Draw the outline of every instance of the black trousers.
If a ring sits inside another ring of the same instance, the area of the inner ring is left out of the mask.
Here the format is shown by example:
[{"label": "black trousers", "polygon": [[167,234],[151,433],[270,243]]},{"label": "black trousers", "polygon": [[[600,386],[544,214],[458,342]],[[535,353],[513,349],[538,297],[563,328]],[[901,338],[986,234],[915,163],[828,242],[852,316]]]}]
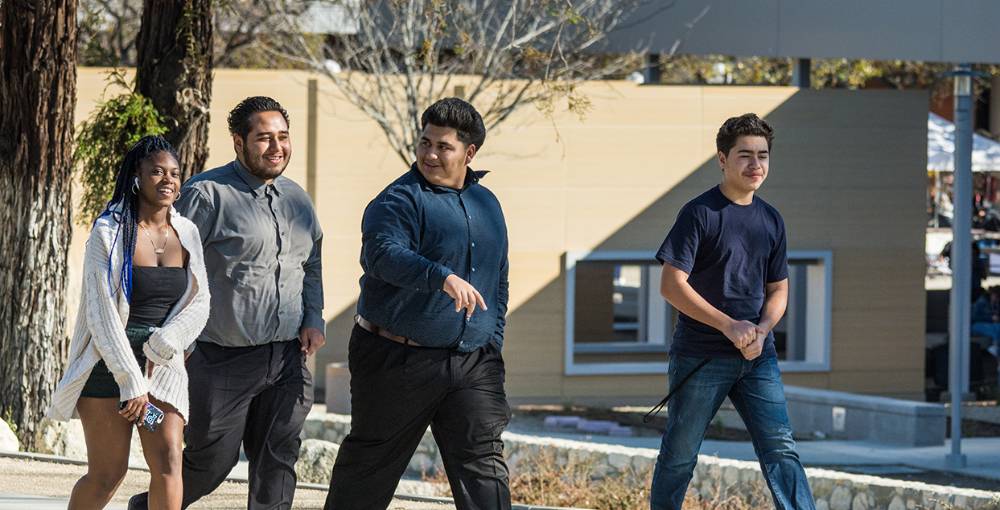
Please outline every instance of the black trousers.
[{"label": "black trousers", "polygon": [[504,387],[505,373],[504,363],[498,347],[493,343],[469,353],[404,345],[388,340],[355,326],[349,343],[349,367],[351,374],[352,430],[340,447],[333,471],[325,509],[330,510],[386,509],[390,503],[395,489],[429,424],[440,451],[458,510],[511,508],[507,466],[503,457],[503,444],[500,437],[510,418]]},{"label": "black trousers", "polygon": [[249,461],[249,486],[248,509],[291,509],[296,482],[294,467],[301,443],[300,433],[313,402],[312,378],[297,340],[250,347],[228,348],[209,343],[200,343],[188,361],[190,408],[183,457],[184,508],[216,489],[238,461],[241,442]]}]

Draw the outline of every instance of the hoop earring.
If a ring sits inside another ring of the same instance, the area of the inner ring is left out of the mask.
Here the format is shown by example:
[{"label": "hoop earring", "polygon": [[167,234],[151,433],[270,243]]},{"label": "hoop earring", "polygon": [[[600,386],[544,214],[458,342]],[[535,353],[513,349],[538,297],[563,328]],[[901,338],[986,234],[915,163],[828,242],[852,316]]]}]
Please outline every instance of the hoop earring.
[{"label": "hoop earring", "polygon": [[181,198],[182,194],[178,189],[178,192],[176,193],[175,202]]},{"label": "hoop earring", "polygon": [[139,194],[139,190],[138,179],[134,179],[131,189],[132,194],[137,195]]}]

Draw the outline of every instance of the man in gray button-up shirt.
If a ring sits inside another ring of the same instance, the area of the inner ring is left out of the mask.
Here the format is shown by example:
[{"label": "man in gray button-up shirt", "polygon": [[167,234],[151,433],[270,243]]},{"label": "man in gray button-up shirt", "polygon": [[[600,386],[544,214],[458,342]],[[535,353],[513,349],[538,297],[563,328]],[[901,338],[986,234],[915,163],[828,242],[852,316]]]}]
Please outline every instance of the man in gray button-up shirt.
[{"label": "man in gray button-up shirt", "polygon": [[[274,100],[263,96],[244,99],[228,116],[237,159],[226,165],[195,176],[186,183],[175,208],[199,227],[212,297],[210,317],[187,364],[190,380],[190,407],[183,456],[184,507],[213,491],[238,461],[241,443],[249,460],[249,508],[291,508],[296,480],[294,466],[300,449],[299,435],[313,400],[312,378],[304,359],[325,344],[321,260],[322,233],[309,196],[297,184],[282,175],[291,154],[287,112]],[[145,494],[130,500],[130,508],[145,508]]]},{"label": "man in gray button-up shirt", "polygon": [[238,159],[225,166],[192,178],[179,200],[178,211],[198,225],[202,236],[212,293],[211,319],[198,340],[228,347],[242,347],[285,341],[299,337],[300,328],[324,329],[321,260],[320,250],[322,234],[309,197],[296,183],[280,175],[269,183],[249,172]]}]

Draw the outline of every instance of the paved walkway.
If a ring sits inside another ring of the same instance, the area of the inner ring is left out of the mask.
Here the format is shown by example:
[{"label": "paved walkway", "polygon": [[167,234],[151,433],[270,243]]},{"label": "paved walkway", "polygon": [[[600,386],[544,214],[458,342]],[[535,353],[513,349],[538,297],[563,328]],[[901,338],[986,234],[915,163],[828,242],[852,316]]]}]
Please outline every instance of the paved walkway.
[{"label": "paved walkway", "polygon": [[[73,485],[86,469],[83,465],[18,458],[0,457],[0,510],[64,510],[68,502],[68,497]],[[196,509],[231,510],[242,510],[246,509],[247,485],[237,482],[226,482],[212,494],[189,508]],[[112,502],[107,508],[111,510],[125,510],[128,497],[147,488],[149,480],[148,472],[131,468]],[[324,489],[299,487],[296,492],[294,509],[321,509],[327,493]],[[397,499],[389,507],[394,510],[440,510],[453,508],[453,505],[421,501],[409,501]]]},{"label": "paved walkway", "polygon": [[[0,510],[63,510],[67,508],[69,494],[74,484],[86,470],[85,464],[79,461],[44,455],[5,452],[0,455]],[[429,492],[426,482],[403,480],[397,488],[396,495],[388,510],[438,510],[455,509],[454,504],[450,499],[423,495]],[[244,479],[239,481],[238,472],[242,469],[238,465],[229,480],[211,494],[190,507],[194,510],[245,510],[247,501],[247,486]],[[146,490],[149,482],[149,472],[139,466],[130,466],[127,476],[106,510],[126,510],[128,498],[133,494]],[[296,490],[293,509],[322,509],[327,493],[326,487],[313,484],[299,484]],[[575,510],[531,505],[514,504],[511,510]]]}]

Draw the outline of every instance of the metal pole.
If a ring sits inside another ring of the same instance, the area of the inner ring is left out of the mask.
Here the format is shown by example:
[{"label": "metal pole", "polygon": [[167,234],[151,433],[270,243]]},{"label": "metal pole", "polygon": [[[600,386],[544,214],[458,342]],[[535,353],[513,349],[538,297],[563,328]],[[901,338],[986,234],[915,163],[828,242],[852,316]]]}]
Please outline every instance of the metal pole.
[{"label": "metal pole", "polygon": [[644,70],[644,84],[660,84],[662,75],[661,73],[660,54],[654,52],[652,53],[648,53],[646,57],[646,66]]},{"label": "metal pole", "polygon": [[991,77],[990,108],[990,130],[994,137],[1000,136],[1000,75],[996,75]]},{"label": "metal pole", "polygon": [[[318,83],[316,79],[308,79],[307,84],[307,101],[306,166],[306,190],[313,203],[314,208],[317,207],[317,169],[318,105]],[[316,368],[316,354],[308,357],[306,361],[307,368],[314,375],[314,379],[323,375],[317,375]]]},{"label": "metal pole", "polygon": [[792,86],[807,89],[811,87],[811,59],[807,58],[798,58],[793,60]]},{"label": "metal pole", "polygon": [[961,63],[954,74],[955,120],[954,182],[953,187],[954,204],[953,239],[951,252],[952,274],[949,365],[949,389],[951,396],[951,452],[945,459],[949,467],[960,468],[966,466],[966,457],[961,452],[961,409],[964,383],[967,379],[967,363],[963,363],[970,340],[970,317],[972,272],[971,201],[972,104],[971,65]]},{"label": "metal pole", "polygon": [[307,82],[307,130],[306,153],[306,189],[315,207],[317,198],[317,123],[318,83],[316,79],[309,79]]},{"label": "metal pole", "polygon": [[935,193],[933,209],[934,213],[934,227],[939,229],[940,207],[942,194],[943,192],[941,188],[942,186],[941,171],[935,171]]}]

